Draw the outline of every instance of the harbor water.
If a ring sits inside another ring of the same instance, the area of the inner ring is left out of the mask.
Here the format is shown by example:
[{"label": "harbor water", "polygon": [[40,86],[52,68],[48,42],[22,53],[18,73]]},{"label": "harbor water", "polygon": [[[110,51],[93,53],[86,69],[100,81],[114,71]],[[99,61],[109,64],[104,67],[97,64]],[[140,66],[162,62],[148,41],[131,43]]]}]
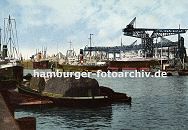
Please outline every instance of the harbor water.
[{"label": "harbor water", "polygon": [[165,130],[169,129],[178,130],[188,130],[188,76],[170,76],[172,77],[150,78],[99,78],[95,77],[98,81],[100,85],[107,86],[118,92],[123,92],[127,94],[132,97],[132,103],[131,105],[120,103],[105,107],[97,108],[56,108],[58,107],[48,108],[40,107],[33,109],[20,109],[16,110],[15,114],[16,118],[21,117],[28,116],[32,116],[36,117],[37,121],[37,130],[46,130],[77,129],[107,129],[105,130],[114,129],[131,129],[129,130],[138,129],[146,130],[153,129],[161,129]]}]

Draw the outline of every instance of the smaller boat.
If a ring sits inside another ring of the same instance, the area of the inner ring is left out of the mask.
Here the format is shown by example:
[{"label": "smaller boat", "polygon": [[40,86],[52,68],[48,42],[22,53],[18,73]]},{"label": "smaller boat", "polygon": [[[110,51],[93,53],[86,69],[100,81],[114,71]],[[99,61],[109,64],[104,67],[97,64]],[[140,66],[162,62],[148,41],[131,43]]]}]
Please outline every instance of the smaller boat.
[{"label": "smaller boat", "polygon": [[179,76],[188,76],[188,70],[179,70],[178,72]]}]

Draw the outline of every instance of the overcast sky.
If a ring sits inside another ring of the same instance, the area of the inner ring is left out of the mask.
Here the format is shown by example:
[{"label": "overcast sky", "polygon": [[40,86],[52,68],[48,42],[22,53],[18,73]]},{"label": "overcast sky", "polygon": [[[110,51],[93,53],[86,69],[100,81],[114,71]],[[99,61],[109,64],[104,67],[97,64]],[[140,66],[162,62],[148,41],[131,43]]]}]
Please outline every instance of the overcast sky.
[{"label": "overcast sky", "polygon": [[[69,50],[69,41],[72,40],[72,45],[77,51],[82,48],[89,44],[89,35],[90,33],[94,34],[92,38],[92,45],[97,46],[115,46],[120,45],[121,37],[122,37],[124,45],[129,45],[137,39],[131,37],[123,36],[122,29],[135,17],[137,17],[136,24],[137,27],[154,28],[178,28],[179,24],[181,25],[181,28],[188,28],[188,0],[117,0],[0,0],[0,25],[3,29],[3,19],[8,17],[9,13],[13,19],[14,17],[17,23],[18,37],[20,49],[24,56],[30,56],[35,53],[35,49],[40,49],[45,45],[49,54],[56,53],[58,47],[58,51],[65,53],[68,48]],[[184,34],[186,47],[188,47],[188,33]],[[173,37],[166,37],[173,41],[177,41],[177,36]]]}]

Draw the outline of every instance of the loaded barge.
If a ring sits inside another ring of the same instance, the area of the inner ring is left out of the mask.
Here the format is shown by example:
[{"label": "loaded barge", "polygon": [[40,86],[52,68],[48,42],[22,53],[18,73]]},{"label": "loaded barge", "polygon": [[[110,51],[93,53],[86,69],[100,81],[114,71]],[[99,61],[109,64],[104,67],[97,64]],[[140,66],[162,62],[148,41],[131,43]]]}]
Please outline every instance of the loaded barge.
[{"label": "loaded barge", "polygon": [[76,79],[72,78],[53,78],[48,80],[50,81],[45,82],[43,78],[38,78],[35,77],[31,78],[30,82],[18,87],[19,92],[25,94],[31,95],[37,97],[39,97],[43,99],[47,99],[53,101],[54,104],[58,106],[79,107],[96,107],[100,106],[109,105],[116,102],[129,103],[131,103],[131,97],[127,96],[125,93],[121,93],[115,92],[111,89],[107,87],[99,86],[97,81],[95,79],[87,78]]}]

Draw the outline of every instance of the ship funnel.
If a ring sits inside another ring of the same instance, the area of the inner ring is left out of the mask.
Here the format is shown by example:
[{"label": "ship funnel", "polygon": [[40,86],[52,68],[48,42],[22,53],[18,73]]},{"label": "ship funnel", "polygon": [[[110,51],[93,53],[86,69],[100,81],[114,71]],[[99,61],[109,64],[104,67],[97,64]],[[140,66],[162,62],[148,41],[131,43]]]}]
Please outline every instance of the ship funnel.
[{"label": "ship funnel", "polygon": [[2,52],[3,59],[8,56],[7,54],[8,50],[7,45],[3,45],[3,54]]},{"label": "ship funnel", "polygon": [[83,64],[83,49],[80,49],[80,63]]},{"label": "ship funnel", "polygon": [[80,49],[80,54],[84,55],[83,54],[83,49]]}]

